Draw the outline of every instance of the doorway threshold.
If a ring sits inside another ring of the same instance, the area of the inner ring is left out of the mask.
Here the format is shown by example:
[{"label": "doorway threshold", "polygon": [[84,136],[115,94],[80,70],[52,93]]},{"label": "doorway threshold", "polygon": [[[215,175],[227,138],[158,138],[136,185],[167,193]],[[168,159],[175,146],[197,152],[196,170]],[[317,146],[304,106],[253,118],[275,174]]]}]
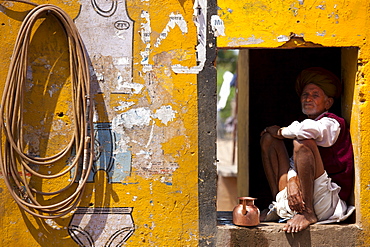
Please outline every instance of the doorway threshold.
[{"label": "doorway threshold", "polygon": [[247,227],[237,226],[232,223],[232,211],[219,211],[217,214],[217,246],[221,247],[252,246],[264,247],[271,246],[305,246],[309,247],[314,246],[327,247],[338,246],[363,246],[362,237],[362,229],[356,224],[334,223],[336,224],[313,224],[301,232],[288,234],[282,230],[284,223],[266,222],[262,222],[258,225],[253,227]]}]

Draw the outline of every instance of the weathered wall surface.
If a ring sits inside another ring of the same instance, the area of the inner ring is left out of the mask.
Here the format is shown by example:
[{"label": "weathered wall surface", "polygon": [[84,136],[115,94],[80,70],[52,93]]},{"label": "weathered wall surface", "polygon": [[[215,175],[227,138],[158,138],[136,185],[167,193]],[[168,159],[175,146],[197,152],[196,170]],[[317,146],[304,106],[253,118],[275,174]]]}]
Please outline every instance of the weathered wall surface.
[{"label": "weathered wall surface", "polygon": [[[94,242],[97,247],[111,241],[123,241],[130,246],[197,246],[201,230],[211,232],[214,225],[214,187],[203,183],[215,181],[214,164],[209,162],[214,158],[214,127],[215,111],[210,111],[206,105],[198,105],[198,100],[215,97],[215,93],[212,75],[214,56],[206,53],[206,48],[215,49],[214,44],[205,42],[213,32],[205,29],[207,13],[217,10],[214,5],[207,9],[205,1],[172,0],[160,1],[141,0],[125,1],[76,0],[66,1],[53,0],[48,2],[62,8],[75,20],[87,48],[92,67],[92,86],[95,105],[94,130],[97,139],[96,160],[79,208],[72,214],[53,220],[45,220],[31,216],[19,209],[9,194],[3,181],[5,174],[0,175],[0,206],[1,246],[48,246],[52,243],[57,246],[70,246]],[[369,107],[368,103],[369,47],[367,43],[369,18],[368,1],[316,1],[312,0],[232,1],[219,0],[218,15],[211,18],[213,30],[218,37],[217,46],[223,48],[289,48],[310,45],[332,47],[359,47],[358,59],[351,52],[343,51],[344,56],[358,62],[354,65],[342,62],[345,87],[343,114],[350,123],[356,157],[356,186],[355,191],[356,221],[364,231],[364,242],[370,246],[369,180]],[[52,17],[48,16],[36,24],[30,47],[25,94],[24,125],[26,152],[40,157],[58,152],[68,141],[74,128],[73,124],[68,49],[62,30]],[[0,2],[0,88],[4,85],[17,32],[30,6],[12,2]],[[56,190],[68,182],[70,175],[51,181],[37,179],[27,174],[33,185],[44,191]],[[39,168],[46,174],[60,171],[60,165]],[[199,120],[205,133],[198,133],[198,112],[207,116]],[[211,222],[198,225],[200,215],[205,215]],[[198,136],[202,136],[202,143],[198,148]],[[211,234],[204,244],[213,242]],[[208,169],[197,171],[205,163]],[[205,193],[206,201],[198,202]],[[199,79],[205,82],[199,88]]]},{"label": "weathered wall surface", "polygon": [[[205,67],[206,55],[205,42],[207,14],[206,1],[170,0],[163,1],[133,0],[101,1],[97,0],[65,1],[54,0],[48,2],[60,7],[73,18],[85,43],[91,63],[93,99],[95,104],[94,115],[95,151],[96,159],[81,202],[76,211],[61,218],[44,220],[30,215],[19,209],[9,194],[3,180],[5,174],[0,174],[0,224],[2,231],[0,242],[1,246],[67,246],[75,246],[79,243],[85,246],[103,246],[110,241],[115,244],[125,241],[128,246],[196,246],[199,238],[198,214],[198,142],[197,75]],[[52,17],[46,16],[36,23],[30,45],[25,94],[24,124],[26,151],[30,154],[43,157],[56,153],[68,142],[74,127],[71,102],[68,45],[61,28]],[[0,2],[0,87],[4,86],[12,50],[22,21],[32,6],[15,2]],[[28,175],[33,184],[44,191],[54,191],[68,183],[71,175],[68,174],[54,181],[35,179]],[[61,164],[39,169],[46,173],[51,174],[62,169]]]},{"label": "weathered wall surface", "polygon": [[307,41],[326,46],[363,46],[366,35],[366,26],[367,14],[366,1],[326,1],[296,0],[282,1],[274,0],[272,1],[246,1],[242,3],[238,1],[218,1],[218,6],[220,7],[219,14],[225,25],[225,36],[218,38],[218,47],[277,47],[282,45],[289,40],[290,35],[302,36]]},{"label": "weathered wall surface", "polygon": [[225,35],[217,38],[217,47],[228,48],[291,48],[303,46],[344,47],[355,47],[359,49],[358,58],[347,49],[342,49],[342,74],[345,90],[342,105],[343,115],[351,125],[351,132],[354,146],[356,167],[355,199],[356,209],[356,222],[364,231],[364,239],[365,245],[369,245],[370,241],[369,222],[370,224],[369,197],[370,166],[369,159],[370,148],[368,134],[369,136],[369,86],[367,82],[369,78],[369,46],[367,40],[369,36],[369,30],[368,26],[369,16],[368,1],[336,1],[292,0],[282,1],[278,0],[266,1],[254,1],[218,0],[218,14],[221,20],[213,23],[213,25],[223,26]]}]

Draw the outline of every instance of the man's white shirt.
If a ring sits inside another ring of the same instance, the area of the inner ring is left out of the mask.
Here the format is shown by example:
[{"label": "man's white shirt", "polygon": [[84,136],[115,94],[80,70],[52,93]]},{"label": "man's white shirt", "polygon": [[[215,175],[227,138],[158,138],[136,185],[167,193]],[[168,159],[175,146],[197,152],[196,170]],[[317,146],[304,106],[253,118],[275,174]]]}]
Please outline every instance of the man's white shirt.
[{"label": "man's white shirt", "polygon": [[318,119],[327,112],[324,112],[314,120],[310,119],[306,119],[301,122],[295,121],[288,126],[289,127],[282,128],[281,134],[286,138],[293,139],[301,140],[308,139],[314,139],[318,146],[329,147],[333,145],[336,141],[339,135],[341,129],[339,122],[335,119],[327,117],[322,117],[324,118]]}]

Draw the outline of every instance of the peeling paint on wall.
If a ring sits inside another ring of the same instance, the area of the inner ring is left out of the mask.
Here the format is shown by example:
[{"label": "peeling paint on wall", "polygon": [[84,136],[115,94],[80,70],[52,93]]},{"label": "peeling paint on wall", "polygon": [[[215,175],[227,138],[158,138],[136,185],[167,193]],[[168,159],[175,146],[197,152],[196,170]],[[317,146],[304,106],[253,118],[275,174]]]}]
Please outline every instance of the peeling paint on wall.
[{"label": "peeling paint on wall", "polygon": [[321,32],[316,32],[317,36],[322,36],[322,37],[326,35],[326,31],[324,30]]},{"label": "peeling paint on wall", "polygon": [[142,108],[137,108],[131,109],[119,115],[114,119],[115,125],[115,126],[119,126],[122,128],[132,128],[133,126],[137,126],[141,127],[144,126],[148,126],[151,118],[151,113],[149,108],[144,107]]},{"label": "peeling paint on wall", "polygon": [[142,57],[141,63],[143,66],[143,72],[145,73],[152,70],[152,65],[149,64],[149,56],[151,48],[151,39],[150,37],[151,33],[150,16],[148,12],[146,11],[142,11],[141,14],[141,18],[145,19],[146,22],[142,22],[141,25],[141,29],[140,33],[141,35],[141,39],[146,46],[144,51],[140,51],[140,53]]},{"label": "peeling paint on wall", "polygon": [[191,67],[186,67],[179,64],[172,65],[172,68],[175,73],[191,73],[196,74],[200,72],[203,68],[206,60],[206,41],[207,19],[207,0],[195,0],[194,3],[193,10],[194,22],[197,28],[198,45],[196,46],[197,56],[197,61],[199,65]]},{"label": "peeling paint on wall", "polygon": [[173,121],[175,117],[176,111],[172,110],[171,104],[167,106],[161,106],[160,109],[156,110],[157,111],[153,114],[153,118],[156,118],[160,120],[163,124],[167,125],[169,123],[167,122]]},{"label": "peeling paint on wall", "polygon": [[[180,65],[182,64],[175,64],[171,66],[172,70],[176,73],[183,73],[196,74],[203,69],[206,57],[206,40],[207,18],[207,2],[204,0],[196,0],[193,7],[194,13],[194,23],[197,27],[198,39],[198,43],[196,47],[196,52],[193,54],[196,55],[196,60],[199,65],[191,67]],[[151,35],[152,31],[150,18],[150,14],[146,11],[142,11],[141,16],[145,21],[141,23],[141,39],[146,46],[145,47],[144,51],[140,51],[142,58],[141,63],[143,67],[142,72],[146,73],[153,70],[153,64],[150,63],[151,45]],[[181,14],[170,13],[169,20],[164,29],[160,33],[153,47],[159,47],[163,40],[167,38],[171,30],[177,26],[179,27],[183,34],[188,32],[187,23]]]},{"label": "peeling paint on wall", "polygon": [[126,109],[135,104],[134,102],[121,102],[123,101],[117,103],[119,103],[119,106],[115,107],[114,108],[115,111],[121,111]]},{"label": "peeling paint on wall", "polygon": [[256,38],[253,34],[252,36],[246,39],[244,38],[239,38],[235,39],[227,44],[230,46],[231,47],[246,45],[255,45],[260,44],[264,42],[265,41],[260,38]]},{"label": "peeling paint on wall", "polygon": [[290,40],[290,37],[285,35],[279,35],[277,38],[278,42],[286,42]]},{"label": "peeling paint on wall", "polygon": [[223,20],[222,21],[218,15],[212,15],[211,18],[211,26],[215,37],[221,36],[225,36],[225,29],[224,25]]},{"label": "peeling paint on wall", "polygon": [[[204,68],[206,51],[207,1],[167,1],[165,5],[151,0],[131,1],[103,1],[97,0],[67,1],[53,0],[49,2],[62,6],[73,16],[84,42],[91,62],[90,67],[94,106],[94,126],[93,131],[95,139],[94,162],[81,203],[73,213],[62,219],[42,221],[23,215],[2,190],[4,185],[0,176],[0,188],[2,201],[0,217],[13,223],[4,225],[1,243],[15,242],[29,246],[41,246],[50,241],[59,246],[90,245],[115,245],[124,244],[137,246],[148,245],[198,245],[198,215],[196,211],[198,203],[197,112],[197,74]],[[68,64],[68,53],[64,43],[53,42],[36,50],[27,71],[27,88],[26,109],[28,117],[24,127],[29,155],[41,156],[51,146],[50,152],[58,151],[72,133],[73,117],[71,112],[70,83]],[[14,41],[15,31],[21,22],[1,12],[0,2],[0,37],[7,41],[0,48],[0,62],[5,66],[0,66],[0,78],[4,77],[10,55],[8,50]],[[48,191],[58,189],[58,183],[35,181],[32,175],[28,174],[33,183]],[[35,37],[41,37],[56,25],[51,19],[49,26],[41,30],[35,30]],[[51,109],[46,115],[41,108],[30,109],[34,100],[40,106],[46,106]],[[53,173],[54,166],[43,167],[45,174]],[[25,13],[22,5],[13,12]],[[66,158],[65,163],[70,164],[74,158]],[[46,76],[50,76],[47,85],[43,85]],[[73,182],[69,172],[66,180]],[[35,121],[33,111],[39,114]],[[177,65],[182,71],[176,73]],[[63,66],[55,63],[57,59]],[[49,46],[51,51],[44,52]]]},{"label": "peeling paint on wall", "polygon": [[160,45],[162,40],[167,38],[167,36],[171,29],[175,28],[176,24],[179,27],[183,34],[188,32],[188,30],[186,22],[181,14],[179,14],[171,13],[169,17],[169,21],[166,26],[160,34],[154,46],[157,47]]}]

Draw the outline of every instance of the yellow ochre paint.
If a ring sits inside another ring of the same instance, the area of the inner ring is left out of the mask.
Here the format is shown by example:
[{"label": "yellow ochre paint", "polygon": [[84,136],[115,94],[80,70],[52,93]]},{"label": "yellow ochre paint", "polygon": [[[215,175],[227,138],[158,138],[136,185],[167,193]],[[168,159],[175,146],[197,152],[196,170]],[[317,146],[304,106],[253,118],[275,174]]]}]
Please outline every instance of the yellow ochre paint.
[{"label": "yellow ochre paint", "polygon": [[[113,93],[113,78],[118,75],[112,64],[112,58],[108,56],[90,56],[93,65],[100,74],[96,74],[103,92],[94,91],[96,115],[94,121],[100,123],[119,121],[126,137],[116,141],[118,146],[125,141],[123,151],[129,151],[131,156],[130,173],[119,182],[109,183],[106,171],[96,171],[93,182],[88,183],[79,207],[102,208],[116,208],[133,207],[132,213],[134,232],[126,241],[126,246],[196,246],[198,242],[198,207],[197,92],[196,73],[174,73],[170,65],[177,64],[188,67],[196,66],[197,30],[193,20],[193,1],[142,1],[134,1],[117,1],[120,7],[126,2],[127,13],[133,22],[132,56],[132,81],[125,85],[125,93]],[[54,154],[64,147],[72,134],[73,126],[73,116],[71,116],[71,87],[70,83],[68,47],[60,26],[51,18],[47,16],[36,24],[31,44],[29,59],[28,86],[26,90],[25,125],[24,130],[28,133],[26,150],[41,156]],[[0,224],[2,231],[0,239],[0,246],[78,246],[69,233],[68,229],[72,220],[72,215],[52,220],[45,220],[34,217],[20,210],[9,194],[3,180],[4,174],[0,174]],[[0,88],[4,85],[15,40],[21,23],[31,6],[15,2],[0,2]],[[53,181],[43,181],[30,178],[33,184],[44,191],[54,191],[66,184],[70,175],[68,174]],[[74,19],[78,18],[82,1],[66,1],[54,0],[47,3],[58,5]],[[148,62],[153,67],[148,72],[143,69],[141,53],[150,43]],[[135,113],[147,118],[149,122],[139,122],[131,126],[122,116],[134,118]],[[150,19],[150,29],[148,43],[143,42],[143,25]],[[58,164],[40,169],[45,173],[58,171],[65,164]],[[170,20],[170,15],[185,21],[165,29]],[[102,48],[110,44],[112,37],[106,37],[100,44]],[[94,227],[97,232],[107,224],[119,224],[116,222],[106,222]],[[119,28],[127,24],[121,22],[117,24]],[[156,42],[163,32],[161,43]],[[44,197],[53,202],[54,198]],[[117,29],[117,37],[122,30]],[[125,49],[125,47],[115,47],[115,49]],[[34,1],[40,5],[43,1]],[[99,5],[103,1],[94,1]],[[91,21],[92,29],[95,23]],[[97,16],[103,21],[104,17]],[[144,18],[145,11],[148,17]]]}]

